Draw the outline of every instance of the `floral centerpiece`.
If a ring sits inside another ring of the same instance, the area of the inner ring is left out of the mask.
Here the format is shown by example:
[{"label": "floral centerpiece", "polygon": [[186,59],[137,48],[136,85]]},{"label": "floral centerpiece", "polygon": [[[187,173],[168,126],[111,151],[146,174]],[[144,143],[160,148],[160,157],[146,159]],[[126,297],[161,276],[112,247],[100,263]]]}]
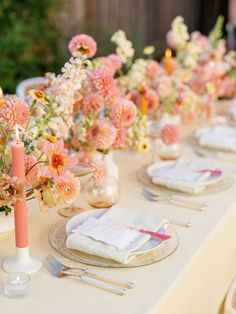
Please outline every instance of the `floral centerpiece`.
[{"label": "floral centerpiece", "polygon": [[[195,122],[199,111],[202,110],[203,105],[201,100],[198,96],[188,85],[172,74],[166,72],[166,62],[158,62],[152,59],[152,55],[154,51],[154,47],[150,46],[144,48],[144,57],[137,59],[132,62],[128,58],[129,62],[126,66],[126,73],[117,77],[116,80],[118,89],[124,96],[133,101],[143,114],[144,117],[153,120],[158,120],[166,113],[170,115],[181,115],[184,122],[187,123],[191,123]],[[173,64],[173,70],[175,69],[174,62]]]},{"label": "floral centerpiece", "polygon": [[[27,190],[26,195],[28,200],[35,196],[39,201],[40,207],[47,210],[48,208],[66,204],[73,202],[79,192],[80,184],[78,180],[68,169],[77,163],[77,158],[68,155],[68,151],[64,146],[62,138],[68,134],[72,122],[71,113],[73,109],[74,99],[74,90],[78,90],[81,80],[82,66],[80,60],[75,59],[71,59],[69,63],[65,65],[60,75],[51,77],[48,85],[44,91],[39,91],[33,90],[29,92],[29,104],[24,100],[16,96],[2,95],[0,99],[0,138],[1,142],[0,151],[0,166],[1,186],[0,207],[6,214],[10,212],[15,202],[21,199],[22,195],[22,188],[23,184],[27,184]],[[21,182],[17,179],[11,176],[11,158],[10,149],[11,143],[15,138],[17,129],[19,129],[25,148],[25,166],[26,182]],[[77,70],[73,72],[77,81],[72,84],[67,78],[70,71],[70,77],[73,68]]]},{"label": "floral centerpiece", "polygon": [[[120,44],[117,48],[117,54],[111,54],[105,57],[93,58],[96,52],[96,43],[92,37],[83,34],[73,37],[69,45],[69,48],[72,55],[82,55],[84,60],[86,60],[87,68],[86,67],[87,77],[83,82],[82,87],[77,94],[77,98],[74,107],[74,124],[72,128],[71,141],[73,148],[79,151],[79,163],[83,163],[91,164],[91,160],[98,157],[102,158],[115,149],[125,149],[131,147],[141,151],[139,148],[143,138],[145,138],[145,131],[141,132],[141,128],[145,129],[145,122],[142,121],[142,114],[138,109],[134,102],[123,95],[117,86],[117,80],[116,75],[122,71],[122,67],[130,64],[133,54],[133,49],[131,44],[126,39],[123,32],[120,31],[113,35],[111,40]],[[92,60],[87,59],[92,58]]]},{"label": "floral centerpiece", "polygon": [[235,92],[235,60],[235,52],[231,51],[227,52],[225,41],[221,38],[222,36],[223,17],[219,16],[214,27],[208,36],[204,36],[200,32],[196,31],[189,34],[183,18],[179,16],[172,21],[171,29],[167,34],[167,42],[170,47],[176,50],[176,58],[177,64],[176,69],[173,74],[189,85],[195,92],[201,95],[209,95],[209,91],[216,98],[228,98],[233,96]]},{"label": "floral centerpiece", "polygon": [[172,115],[176,115],[179,114],[181,118],[183,123],[187,124],[191,124],[197,121],[199,115],[203,109],[203,103],[201,99],[188,85],[183,83],[179,79],[174,76],[168,76],[164,75],[159,78],[156,88],[158,94],[159,100],[159,115],[164,113],[168,113]]}]

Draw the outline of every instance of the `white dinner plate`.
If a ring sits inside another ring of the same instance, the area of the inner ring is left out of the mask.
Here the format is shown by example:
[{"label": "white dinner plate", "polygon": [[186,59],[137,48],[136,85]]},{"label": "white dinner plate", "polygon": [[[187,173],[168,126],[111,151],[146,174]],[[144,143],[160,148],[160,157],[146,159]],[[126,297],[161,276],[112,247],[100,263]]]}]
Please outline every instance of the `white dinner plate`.
[{"label": "white dinner plate", "polygon": [[[108,209],[101,209],[97,210],[91,210],[83,212],[71,218],[66,225],[66,231],[67,235],[71,234],[73,229],[74,229],[80,224],[92,217],[94,218],[98,218],[102,216]],[[150,238],[144,245],[137,250],[132,252],[130,255],[133,256],[137,256],[148,253],[159,248],[163,245],[164,241],[153,238]],[[164,228],[161,228],[158,232],[165,234],[165,232]]]},{"label": "white dinner plate", "polygon": [[[180,164],[178,161],[161,161],[163,162],[158,162],[151,165],[147,168],[147,173],[150,178],[156,177],[155,176],[155,174],[158,169],[168,168],[172,168],[176,166],[177,164],[183,166],[184,168],[188,168],[188,163],[191,161],[186,161],[186,164],[185,162]],[[198,184],[205,187],[206,187],[216,183],[220,180],[222,179],[223,174],[221,171],[221,174],[212,174],[206,179],[200,183]],[[214,170],[217,168],[215,167],[211,167],[207,165],[209,163],[203,163],[201,168],[200,166],[199,169],[208,169]]]}]

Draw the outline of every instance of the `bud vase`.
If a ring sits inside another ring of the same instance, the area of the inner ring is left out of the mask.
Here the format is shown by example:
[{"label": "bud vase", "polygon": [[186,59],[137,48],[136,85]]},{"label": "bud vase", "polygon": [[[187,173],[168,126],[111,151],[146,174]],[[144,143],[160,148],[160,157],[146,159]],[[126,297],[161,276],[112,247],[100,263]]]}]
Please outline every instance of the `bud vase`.
[{"label": "bud vase", "polygon": [[119,181],[119,170],[118,166],[115,162],[113,156],[113,152],[111,152],[103,156],[102,159],[103,159],[106,165],[108,174],[109,177],[113,177],[114,178],[118,181]]},{"label": "bud vase", "polygon": [[179,158],[181,152],[181,148],[179,143],[171,144],[172,145],[167,145],[161,141],[160,141],[157,149],[160,159],[165,160],[174,160],[178,158]]},{"label": "bud vase", "polygon": [[88,181],[85,187],[85,196],[87,201],[92,207],[97,208],[108,208],[116,204],[119,198],[119,185],[117,180],[113,177],[106,177],[103,181],[98,183],[91,177]]}]

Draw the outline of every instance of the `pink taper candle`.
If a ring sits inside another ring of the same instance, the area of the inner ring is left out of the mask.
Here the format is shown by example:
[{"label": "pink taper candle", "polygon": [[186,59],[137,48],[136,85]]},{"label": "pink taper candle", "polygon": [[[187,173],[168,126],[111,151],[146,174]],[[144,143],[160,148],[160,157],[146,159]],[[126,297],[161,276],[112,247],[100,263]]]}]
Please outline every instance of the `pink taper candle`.
[{"label": "pink taper candle", "polygon": [[[15,229],[15,239],[17,248],[23,248],[28,247],[28,232],[27,213],[26,202],[25,187],[24,189],[24,195],[22,201],[18,201],[14,207]],[[19,139],[18,133],[18,129],[16,128],[17,141],[13,143],[11,147],[12,157],[12,176],[16,176],[25,182],[25,174],[24,151],[24,144]]]}]

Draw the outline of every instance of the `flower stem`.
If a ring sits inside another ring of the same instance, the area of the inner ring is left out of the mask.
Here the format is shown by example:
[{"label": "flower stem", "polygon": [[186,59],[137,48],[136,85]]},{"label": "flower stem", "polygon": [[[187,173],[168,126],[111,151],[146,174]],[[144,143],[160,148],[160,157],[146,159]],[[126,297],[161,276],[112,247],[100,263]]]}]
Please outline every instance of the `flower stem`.
[{"label": "flower stem", "polygon": [[36,103],[36,100],[34,100],[30,108],[30,115],[26,125],[24,135],[23,133],[22,142],[24,140],[26,132],[29,126],[29,125],[32,115],[33,110]]},{"label": "flower stem", "polygon": [[32,165],[28,171],[27,171],[25,175],[27,176],[30,171],[37,165],[40,163],[46,163],[46,161],[39,161],[37,162],[33,165]]}]

